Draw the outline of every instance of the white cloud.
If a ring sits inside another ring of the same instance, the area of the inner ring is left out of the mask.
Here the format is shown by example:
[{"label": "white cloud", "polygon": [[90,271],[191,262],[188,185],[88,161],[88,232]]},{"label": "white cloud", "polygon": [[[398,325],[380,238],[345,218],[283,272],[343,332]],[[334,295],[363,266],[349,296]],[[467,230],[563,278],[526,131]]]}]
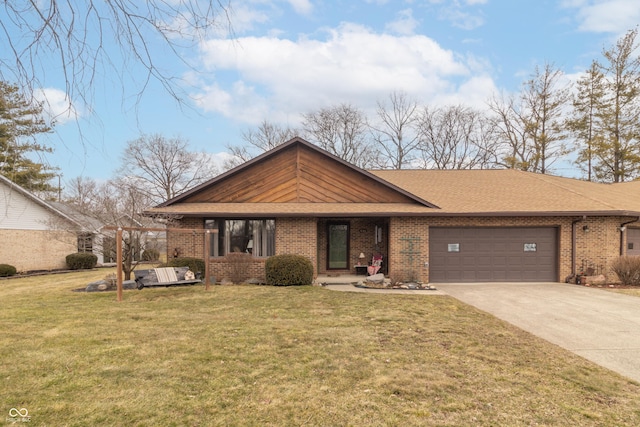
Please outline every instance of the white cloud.
[{"label": "white cloud", "polygon": [[[232,30],[237,34],[241,34],[253,29],[256,24],[262,24],[269,21],[269,18],[266,13],[250,6],[241,3],[236,6],[235,4],[230,10],[230,19],[232,23]],[[225,35],[223,31],[220,35],[221,37]]]},{"label": "white cloud", "polygon": [[81,113],[77,110],[75,106],[64,92],[58,89],[52,88],[44,88],[34,92],[34,99],[42,104],[43,113],[47,121],[57,124],[62,124],[76,120],[81,116]]},{"label": "white cloud", "polygon": [[458,7],[446,7],[440,10],[440,16],[442,19],[450,21],[453,26],[466,30],[472,30],[481,26],[484,25],[484,18],[479,15],[475,15],[465,11]]},{"label": "white cloud", "polygon": [[466,97],[486,99],[494,88],[493,82],[487,77],[481,61],[457,55],[453,52],[442,48],[434,40],[422,35],[400,36],[375,33],[365,27],[353,24],[344,24],[336,28],[326,30],[327,37],[321,40],[302,37],[294,41],[272,37],[247,37],[232,41],[219,39],[207,41],[202,47],[204,69],[215,73],[215,81],[203,87],[198,99],[198,105],[205,110],[222,114],[227,117],[247,123],[257,123],[265,119],[278,122],[297,121],[301,113],[342,102],[349,102],[364,109],[373,108],[377,100],[387,97],[392,91],[401,90],[425,104],[451,95],[461,100]]},{"label": "white cloud", "polygon": [[293,7],[296,12],[297,13],[303,15],[310,15],[313,10],[313,6],[309,0],[288,0],[289,4]]},{"label": "white cloud", "polygon": [[638,0],[567,0],[562,3],[563,8],[577,9],[577,18],[579,22],[580,31],[621,34],[634,27],[640,22],[640,8],[638,4]]},{"label": "white cloud", "polygon": [[488,0],[426,0],[433,5],[437,5],[437,11],[439,19],[449,21],[454,26],[466,30],[472,30],[485,24],[485,19],[479,11],[477,7],[488,3]]},{"label": "white cloud", "polygon": [[398,12],[395,20],[391,22],[386,25],[386,30],[393,33],[403,35],[412,35],[420,22],[413,17],[412,9],[406,9]]}]

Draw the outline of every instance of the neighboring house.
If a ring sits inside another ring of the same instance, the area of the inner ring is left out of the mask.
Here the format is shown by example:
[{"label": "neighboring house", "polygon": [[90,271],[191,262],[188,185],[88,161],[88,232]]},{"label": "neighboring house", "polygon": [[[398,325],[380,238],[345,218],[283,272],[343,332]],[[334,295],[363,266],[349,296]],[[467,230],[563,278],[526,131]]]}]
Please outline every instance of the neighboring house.
[{"label": "neighboring house", "polygon": [[[116,250],[115,231],[111,229],[113,226],[158,228],[162,226],[155,223],[149,218],[142,218],[142,222],[128,215],[123,215],[116,220],[106,224],[97,218],[83,213],[73,206],[65,203],[57,202],[48,202],[54,207],[74,220],[81,227],[77,232],[78,240],[78,252],[90,252],[97,256],[97,265],[108,265],[116,263]],[[145,249],[152,248],[162,252],[166,251],[166,232],[153,231],[133,233],[137,241],[133,257],[133,261],[139,261]]]},{"label": "neighboring house", "polygon": [[66,255],[77,252],[78,237],[76,232],[52,228],[51,223],[63,224],[70,230],[78,229],[79,225],[75,220],[45,201],[0,175],[0,243],[0,263],[13,265],[18,271],[47,270],[65,268],[66,264],[65,259]]},{"label": "neighboring house", "polygon": [[[97,264],[100,265],[116,261],[109,260],[109,250],[103,249],[103,242],[104,238],[101,234],[103,224],[97,220],[81,213],[75,208],[69,204],[60,202],[47,202],[52,206],[59,211],[64,213],[67,217],[72,219],[76,225],[72,230],[76,233],[77,239],[77,252],[81,252],[92,253],[97,256]],[[55,229],[64,229],[68,226],[63,222],[52,223],[48,224]]]},{"label": "neighboring house", "polygon": [[[570,275],[585,271],[608,274],[613,261],[622,254],[640,254],[640,183],[608,185],[514,170],[362,170],[299,138],[294,139],[248,162],[147,211],[148,215],[173,218],[175,227],[220,230],[211,243],[209,261],[213,274],[220,278],[230,273],[224,256],[231,252],[251,253],[253,257],[246,271],[254,277],[264,277],[264,261],[270,255],[291,253],[304,255],[312,261],[317,274],[354,274],[362,252],[368,262],[374,254],[383,256],[382,271],[394,280],[418,280],[436,282],[471,282],[504,281],[522,282],[563,281]],[[203,234],[167,233],[168,252],[177,251],[186,256],[203,256]]]}]

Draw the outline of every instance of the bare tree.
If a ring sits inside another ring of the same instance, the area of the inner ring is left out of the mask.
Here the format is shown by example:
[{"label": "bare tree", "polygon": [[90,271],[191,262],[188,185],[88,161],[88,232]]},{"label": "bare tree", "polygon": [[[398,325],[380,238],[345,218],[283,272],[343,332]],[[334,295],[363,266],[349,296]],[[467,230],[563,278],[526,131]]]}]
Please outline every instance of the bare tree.
[{"label": "bare tree", "polygon": [[123,165],[118,169],[118,174],[149,197],[155,204],[172,198],[180,193],[217,175],[217,167],[205,153],[201,153],[189,151],[187,141],[180,138],[168,138],[157,135],[145,135],[135,140],[129,141],[121,157]]},{"label": "bare tree", "polygon": [[[122,179],[116,179],[102,183],[90,178],[76,178],[68,184],[63,203],[51,202],[59,209],[75,220],[75,224],[71,224],[65,221],[56,221],[49,224],[52,228],[75,232],[80,237],[90,238],[92,253],[102,254],[105,262],[114,261],[116,256],[115,245],[116,232],[106,227],[141,227],[150,225],[150,220],[142,216],[141,212],[152,204],[152,200],[135,186]],[[143,253],[151,244],[155,243],[150,234],[145,232],[124,230],[122,246],[122,268],[126,280],[130,279],[133,270],[141,260]]]},{"label": "bare tree", "polygon": [[231,6],[221,0],[148,0],[144,2],[134,2],[127,0],[98,1],[94,0],[76,1],[63,0],[37,1],[3,1],[0,10],[0,78],[15,82],[27,93],[50,84],[40,77],[42,70],[58,69],[66,83],[65,92],[71,109],[71,100],[80,99],[89,105],[96,79],[102,72],[106,76],[122,76],[123,71],[137,65],[146,70],[146,75],[137,84],[139,97],[153,80],[157,80],[175,99],[182,99],[176,84],[176,76],[167,73],[158,63],[169,55],[186,64],[182,51],[207,35],[207,31],[220,30],[221,24],[230,29],[229,11]]},{"label": "bare tree", "polygon": [[420,152],[424,168],[437,169],[463,169],[486,168],[496,164],[494,142],[489,127],[489,123],[483,113],[461,105],[436,108],[425,107],[418,121],[418,126],[420,138]]},{"label": "bare tree", "polygon": [[498,141],[497,159],[500,165],[515,169],[527,170],[531,170],[532,158],[533,154],[530,149],[527,138],[526,123],[526,118],[512,96],[505,96],[504,94],[499,97],[493,96],[488,103],[489,108],[492,113],[489,118],[495,139]]},{"label": "bare tree", "polygon": [[68,181],[65,191],[65,198],[66,202],[71,204],[83,212],[88,211],[95,206],[100,195],[100,190],[98,182],[96,180],[89,178],[80,176]]},{"label": "bare tree", "polygon": [[370,168],[378,163],[378,150],[367,140],[368,129],[367,120],[362,111],[349,104],[340,104],[334,106],[303,114],[303,128],[310,141],[327,151],[348,162],[362,168]]},{"label": "bare tree", "polygon": [[262,153],[272,149],[295,137],[297,133],[295,130],[288,127],[282,127],[279,125],[263,120],[259,126],[255,129],[248,129],[242,133],[242,138],[246,144],[237,146],[228,144],[227,148],[233,157],[225,162],[224,169],[231,169],[253,158]]},{"label": "bare tree", "polygon": [[[98,199],[97,211],[101,213],[101,220],[107,225],[122,227],[140,227],[145,225],[149,220],[141,216],[141,212],[153,202],[145,192],[123,179],[118,179],[113,182],[103,186]],[[142,259],[142,253],[147,247],[149,234],[143,231],[131,230],[123,230],[122,253],[122,269],[126,280],[131,279],[131,273]],[[115,240],[110,233],[103,233],[107,238]]]},{"label": "bare tree", "polygon": [[378,100],[377,107],[377,122],[369,126],[372,133],[374,142],[383,154],[384,162],[378,166],[396,169],[401,169],[411,163],[415,158],[415,151],[419,144],[419,138],[414,126],[418,118],[418,103],[410,99],[405,92],[392,92],[389,97],[389,104]]},{"label": "bare tree", "polygon": [[548,173],[551,164],[568,153],[566,142],[568,136],[565,128],[564,109],[569,99],[569,88],[561,84],[562,72],[548,64],[542,70],[537,67],[529,80],[524,83],[521,93],[516,97],[510,96],[490,99],[488,106],[492,113],[490,118],[495,136],[503,147],[498,151],[499,161],[506,167],[542,173]]},{"label": "bare tree", "polygon": [[565,129],[564,110],[570,95],[568,86],[561,83],[563,72],[550,64],[545,64],[544,68],[536,67],[531,79],[526,82],[521,97],[526,115],[525,127],[532,149],[532,170],[544,174],[555,161],[568,153],[566,145],[567,133]]}]

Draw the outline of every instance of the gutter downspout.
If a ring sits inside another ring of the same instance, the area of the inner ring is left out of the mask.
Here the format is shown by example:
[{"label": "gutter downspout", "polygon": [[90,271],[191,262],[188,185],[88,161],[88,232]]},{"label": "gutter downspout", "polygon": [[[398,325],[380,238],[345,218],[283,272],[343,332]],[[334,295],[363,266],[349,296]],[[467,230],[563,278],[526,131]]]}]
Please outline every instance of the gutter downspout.
[{"label": "gutter downspout", "polygon": [[571,272],[573,277],[577,276],[576,275],[576,245],[577,247],[576,238],[576,224],[579,222],[585,221],[587,217],[584,214],[583,217],[572,221],[572,246],[571,255],[572,253],[571,260]]},{"label": "gutter downspout", "polygon": [[626,230],[626,225],[636,222],[640,221],[640,216],[634,220],[628,221],[620,224],[619,228],[620,234],[620,256],[624,256],[624,234]]}]

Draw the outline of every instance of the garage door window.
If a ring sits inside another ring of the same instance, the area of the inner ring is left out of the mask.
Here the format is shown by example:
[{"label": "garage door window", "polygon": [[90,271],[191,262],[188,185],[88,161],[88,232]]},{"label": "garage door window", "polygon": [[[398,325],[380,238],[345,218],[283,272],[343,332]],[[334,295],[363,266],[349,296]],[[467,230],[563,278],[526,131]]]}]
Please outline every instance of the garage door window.
[{"label": "garage door window", "polygon": [[536,252],[537,250],[537,244],[535,243],[525,243],[524,246],[524,252]]},{"label": "garage door window", "polygon": [[448,244],[448,252],[458,252],[460,251],[460,247],[459,243],[451,243],[453,244]]}]

